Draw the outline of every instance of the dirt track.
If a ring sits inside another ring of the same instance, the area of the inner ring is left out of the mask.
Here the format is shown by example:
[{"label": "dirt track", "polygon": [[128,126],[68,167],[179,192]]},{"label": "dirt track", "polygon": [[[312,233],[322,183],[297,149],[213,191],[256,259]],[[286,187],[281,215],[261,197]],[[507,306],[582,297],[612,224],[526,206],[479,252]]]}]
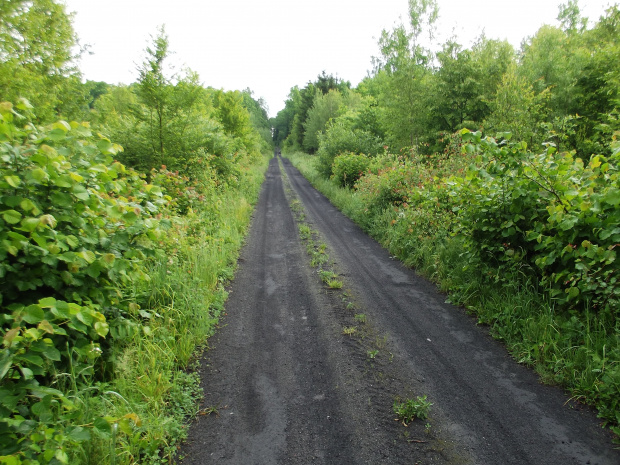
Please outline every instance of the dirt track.
[{"label": "dirt track", "polygon": [[[403,266],[341,214],[284,159],[284,165],[294,193],[305,207],[308,223],[322,234],[330,255],[345,282],[345,291],[328,291],[308,262],[283,185],[277,158],[271,162],[226,308],[228,313],[202,364],[204,407],[217,407],[218,414],[202,415],[191,428],[189,440],[182,451],[183,464],[425,464],[429,463],[514,464],[620,464],[620,452],[612,448],[610,438],[589,409],[575,408],[559,389],[540,385],[535,374],[513,361],[502,347],[460,309],[444,303],[445,298],[428,283]],[[433,403],[429,421],[415,420],[407,429],[395,421],[392,406],[395,396],[410,397],[426,394]],[[355,336],[343,335],[343,327],[356,327]],[[354,313],[366,315],[366,323],[353,319]],[[376,351],[373,359],[367,351]]]}]

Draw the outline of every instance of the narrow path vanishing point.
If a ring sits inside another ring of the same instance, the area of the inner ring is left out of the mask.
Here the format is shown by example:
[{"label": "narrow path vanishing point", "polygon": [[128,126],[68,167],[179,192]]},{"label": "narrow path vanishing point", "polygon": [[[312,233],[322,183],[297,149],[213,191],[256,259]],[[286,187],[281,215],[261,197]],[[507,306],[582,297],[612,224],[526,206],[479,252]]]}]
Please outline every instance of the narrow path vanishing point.
[{"label": "narrow path vanishing point", "polygon": [[[601,429],[593,411],[571,405],[559,389],[541,385],[534,373],[512,360],[501,346],[460,309],[444,303],[445,298],[435,287],[390,257],[388,253],[339,212],[299,174],[285,158],[282,162],[294,193],[305,207],[311,227],[319,230],[345,282],[346,293],[327,291],[312,268],[296,229],[295,220],[285,194],[278,159],[273,158],[270,165],[226,307],[228,313],[201,365],[206,407],[216,407],[217,414],[200,416],[190,430],[189,439],[181,452],[182,464],[424,464],[428,463],[479,464],[581,464],[620,465],[620,451],[614,450],[608,433]],[[428,427],[419,419],[406,428],[393,420],[392,403],[396,396],[424,395],[433,402]],[[344,304],[350,295],[358,313],[366,315],[371,327],[357,337],[343,335],[343,326],[354,319]],[[377,344],[388,339],[371,361],[366,352],[373,339]]]}]

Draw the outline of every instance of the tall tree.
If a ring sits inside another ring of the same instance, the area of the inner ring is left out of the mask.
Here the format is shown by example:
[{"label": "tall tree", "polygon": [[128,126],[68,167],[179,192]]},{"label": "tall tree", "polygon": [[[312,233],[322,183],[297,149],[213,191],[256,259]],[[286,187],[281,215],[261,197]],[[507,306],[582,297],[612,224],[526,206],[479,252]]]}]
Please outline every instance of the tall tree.
[{"label": "tall tree", "polygon": [[28,99],[37,107],[37,114],[40,120],[51,120],[63,113],[63,95],[80,90],[75,86],[79,79],[71,79],[79,75],[73,63],[74,56],[72,50],[77,41],[71,22],[71,16],[67,14],[63,4],[54,0],[5,0],[0,3],[0,94],[4,100],[15,100],[21,97]]},{"label": "tall tree", "polygon": [[392,143],[398,146],[413,145],[417,144],[420,137],[427,133],[429,116],[427,111],[432,57],[432,52],[422,44],[423,34],[428,32],[429,38],[433,36],[438,15],[438,7],[435,0],[409,0],[409,21],[407,26],[402,24],[389,31],[384,30],[379,41],[381,57],[375,60],[375,76],[384,72],[386,76],[381,95],[381,103],[386,110],[384,114],[384,123],[392,137]]}]

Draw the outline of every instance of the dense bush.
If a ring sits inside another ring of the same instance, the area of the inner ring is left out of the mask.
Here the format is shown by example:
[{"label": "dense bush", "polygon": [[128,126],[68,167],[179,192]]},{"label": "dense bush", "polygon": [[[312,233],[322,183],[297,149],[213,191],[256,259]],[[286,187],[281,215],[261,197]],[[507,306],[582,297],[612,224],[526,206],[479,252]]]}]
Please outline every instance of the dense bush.
[{"label": "dense bush", "polygon": [[369,156],[374,156],[383,151],[383,143],[377,137],[366,131],[362,130],[353,130],[344,122],[336,121],[336,123],[330,125],[325,132],[318,135],[319,141],[319,148],[317,152],[318,162],[318,170],[326,177],[331,176],[334,159],[339,155],[347,153],[361,154],[365,154]]},{"label": "dense bush", "polygon": [[353,187],[359,178],[363,175],[370,165],[371,161],[366,155],[349,153],[340,155],[335,158],[332,168],[332,179],[336,180],[341,187]]},{"label": "dense bush", "polygon": [[199,388],[195,374],[179,373],[213,327],[225,296],[220,281],[231,275],[231,266],[249,217],[250,206],[247,199],[255,198],[261,174],[249,172],[256,155],[237,154],[231,162],[242,189],[232,188],[230,180],[220,178],[208,155],[194,167],[191,179],[162,167],[145,176],[113,160],[122,148],[90,130],[89,124],[61,121],[45,127],[33,125],[30,105],[25,101],[16,106],[0,103],[0,325],[3,337],[0,352],[0,463],[82,463],[94,459],[98,462],[134,463],[174,453],[174,442],[183,436],[182,418],[193,410]]},{"label": "dense bush", "polygon": [[541,278],[541,286],[548,290],[553,298],[563,306],[618,311],[620,300],[620,284],[617,272],[620,267],[620,260],[615,249],[620,240],[620,145],[614,141],[612,155],[608,157],[596,156],[585,162],[570,153],[558,153],[553,145],[548,145],[546,150],[539,154],[528,152],[523,144],[499,144],[492,138],[483,139],[479,133],[464,132],[463,137],[472,143],[471,150],[483,152],[479,163],[471,168],[466,177],[453,179],[456,185],[452,194],[461,199],[459,219],[462,233],[468,237],[471,247],[483,259],[496,265],[532,271]]},{"label": "dense bush", "polygon": [[[62,374],[79,373],[77,380],[101,378],[103,374],[95,365],[112,340],[126,338],[136,329],[132,317],[140,308],[131,297],[130,287],[147,278],[145,262],[156,255],[156,245],[164,223],[155,218],[164,199],[160,188],[146,182],[136,173],[113,161],[112,156],[121,148],[100,136],[93,136],[87,125],[62,121],[45,128],[38,128],[21,118],[10,103],[3,103],[0,109],[0,203],[2,211],[0,221],[0,276],[3,340],[4,346],[0,360],[0,412],[5,420],[0,425],[3,434],[0,455],[8,455],[20,449],[25,457],[48,463],[53,457],[65,463],[66,446],[90,437],[83,427],[63,426],[63,422],[76,407],[60,388],[67,385]],[[23,103],[16,110],[29,112],[27,104]],[[60,389],[51,389],[52,382]],[[45,432],[50,428],[57,433]]]}]

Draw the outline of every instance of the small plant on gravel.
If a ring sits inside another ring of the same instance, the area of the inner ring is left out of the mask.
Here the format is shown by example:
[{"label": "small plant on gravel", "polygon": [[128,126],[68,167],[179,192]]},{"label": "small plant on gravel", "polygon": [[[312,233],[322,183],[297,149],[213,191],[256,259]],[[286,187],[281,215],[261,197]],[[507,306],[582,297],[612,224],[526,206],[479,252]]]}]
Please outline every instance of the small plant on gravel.
[{"label": "small plant on gravel", "polygon": [[343,286],[343,281],[336,279],[332,279],[327,282],[327,286],[331,289],[341,289]]},{"label": "small plant on gravel", "polygon": [[379,352],[380,351],[376,349],[374,350],[369,350],[368,349],[367,354],[370,359],[375,359]]},{"label": "small plant on gravel", "polygon": [[361,313],[359,313],[354,316],[354,318],[355,320],[360,323],[366,323],[367,319],[365,314]]},{"label": "small plant on gravel", "polygon": [[310,252],[312,256],[311,261],[311,266],[313,267],[317,267],[327,262],[329,258],[326,254],[319,251],[313,250]]},{"label": "small plant on gravel", "polygon": [[416,418],[424,419],[428,418],[429,409],[433,404],[427,400],[427,395],[421,397],[417,395],[416,399],[407,399],[403,402],[395,401],[393,405],[393,411],[398,416],[397,420],[403,422],[401,423],[405,426]]},{"label": "small plant on gravel", "polygon": [[200,410],[198,415],[208,416],[214,414],[219,417],[219,411],[218,409],[219,405],[217,406],[210,406]]},{"label": "small plant on gravel", "polygon": [[318,272],[320,276],[322,281],[327,284],[330,280],[337,278],[337,274],[332,271],[328,270],[319,270],[319,272]]},{"label": "small plant on gravel", "polygon": [[308,240],[311,236],[311,230],[309,226],[305,224],[300,224],[299,226],[299,230],[300,236],[303,240]]},{"label": "small plant on gravel", "polygon": [[350,336],[356,333],[356,331],[357,331],[355,327],[344,327],[342,331],[342,332],[344,335],[348,335]]}]

